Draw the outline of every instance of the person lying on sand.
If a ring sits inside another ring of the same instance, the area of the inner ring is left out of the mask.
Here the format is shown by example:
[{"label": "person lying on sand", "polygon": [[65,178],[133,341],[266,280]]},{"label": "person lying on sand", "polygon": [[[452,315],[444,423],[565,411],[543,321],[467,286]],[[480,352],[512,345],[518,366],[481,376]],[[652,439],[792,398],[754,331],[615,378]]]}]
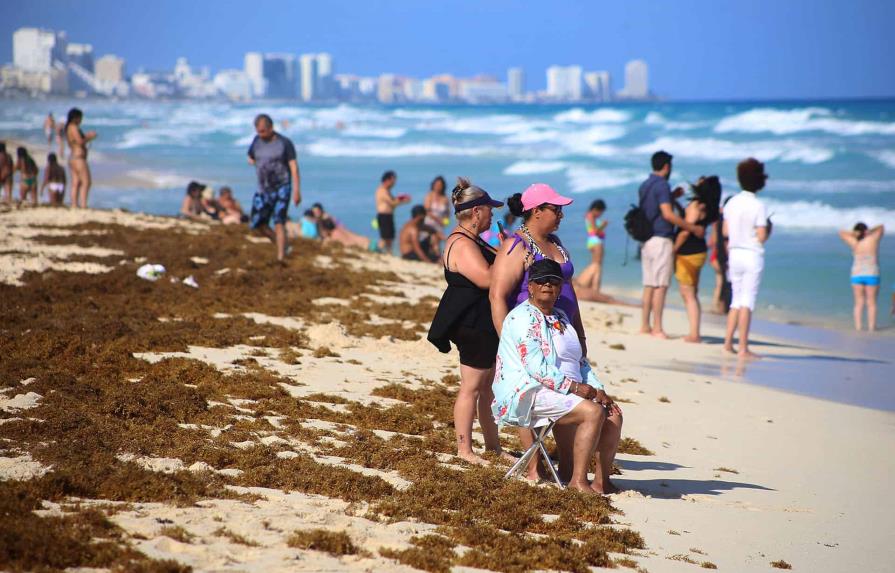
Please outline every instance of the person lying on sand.
[{"label": "person lying on sand", "polygon": [[[560,454],[560,478],[568,483],[570,488],[592,493],[611,493],[617,491],[609,477],[620,439],[623,412],[607,395],[583,353],[578,334],[566,313],[555,305],[564,279],[561,264],[545,257],[529,266],[528,299],[508,313],[501,330],[493,389],[495,397],[492,407],[493,414],[501,426],[507,423],[524,428],[540,427],[555,419],[554,435]],[[592,483],[587,480],[589,465],[595,455],[598,469]],[[532,440],[529,434],[528,443],[523,442],[523,446],[530,447]]]},{"label": "person lying on sand", "polygon": [[348,229],[337,219],[324,210],[323,206],[319,203],[314,203],[310,211],[312,215],[318,223],[317,227],[320,235],[324,242],[331,241],[337,242],[345,246],[352,246],[357,247],[374,252],[379,252],[379,250],[377,242],[359,234],[353,232]]}]

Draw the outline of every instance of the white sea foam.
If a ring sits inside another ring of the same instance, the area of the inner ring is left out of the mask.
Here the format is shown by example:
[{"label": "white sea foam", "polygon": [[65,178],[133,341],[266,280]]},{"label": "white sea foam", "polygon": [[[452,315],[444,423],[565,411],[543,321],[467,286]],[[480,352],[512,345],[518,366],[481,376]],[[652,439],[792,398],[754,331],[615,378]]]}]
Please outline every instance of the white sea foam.
[{"label": "white sea foam", "polygon": [[516,144],[527,144],[548,142],[555,141],[561,138],[562,133],[555,130],[532,129],[527,131],[512,134],[503,138],[503,143]]},{"label": "white sea foam", "polygon": [[334,124],[340,122],[347,124],[364,121],[388,121],[388,115],[382,112],[371,109],[363,109],[348,105],[343,104],[333,107],[321,108],[314,111],[313,116],[317,121]]},{"label": "white sea foam", "polygon": [[664,149],[675,156],[710,161],[736,161],[752,156],[764,161],[800,162],[807,164],[815,164],[828,161],[834,157],[834,150],[793,140],[737,142],[712,138],[682,138],[660,137],[656,141],[636,147],[634,151],[645,154],[653,153],[657,149]]},{"label": "white sea foam", "polygon": [[348,142],[336,139],[320,139],[303,147],[308,154],[321,157],[367,157],[382,158],[405,157],[434,156],[472,156],[505,155],[505,151],[492,147],[462,145],[450,146],[438,144],[398,144],[383,142],[370,143],[366,142]]},{"label": "white sea foam", "polygon": [[164,189],[185,187],[190,180],[188,177],[173,173],[167,172],[159,172],[148,169],[135,169],[127,172],[127,175],[146,182],[150,183],[150,187],[157,189]]},{"label": "white sea foam", "polygon": [[810,107],[786,110],[770,108],[759,108],[729,116],[718,122],[714,129],[716,133],[738,132],[751,133],[768,132],[781,135],[803,132],[818,131],[847,136],[862,135],[895,135],[895,122],[888,122],[844,119],[836,117],[827,108]]},{"label": "white sea foam", "polygon": [[875,158],[887,166],[895,169],[895,150],[883,150],[870,154]]},{"label": "white sea foam", "polygon": [[403,137],[407,133],[407,129],[395,127],[376,126],[364,125],[349,127],[341,131],[342,135],[350,137],[369,138],[395,139]]},{"label": "white sea foam", "polygon": [[563,162],[553,161],[518,161],[504,169],[503,174],[508,175],[529,175],[534,174],[549,173],[561,170],[566,168],[567,164]]},{"label": "white sea foam", "polygon": [[496,114],[476,117],[457,118],[419,125],[417,129],[428,131],[442,131],[456,133],[490,135],[508,135],[528,133],[540,128],[549,127],[547,123],[524,118],[518,115],[506,114]]},{"label": "white sea foam", "polygon": [[622,123],[627,122],[630,118],[630,114],[623,111],[610,108],[601,108],[588,112],[580,108],[574,108],[564,112],[560,112],[553,117],[554,121],[565,123]]},{"label": "white sea foam", "polygon": [[590,191],[606,189],[638,183],[644,179],[644,173],[635,170],[625,169],[604,169],[580,166],[574,166],[567,169],[569,186],[573,193],[582,193]]},{"label": "white sea foam", "polygon": [[786,191],[797,191],[809,194],[870,193],[885,193],[895,191],[895,180],[872,180],[850,179],[824,180],[783,180],[770,178],[767,187],[772,193],[777,190]]},{"label": "white sea foam", "polygon": [[809,230],[829,230],[850,227],[860,220],[870,226],[883,224],[890,228],[895,228],[895,211],[875,206],[860,206],[845,208],[838,208],[819,201],[806,201],[782,202],[774,200],[764,199],[765,204],[774,224],[782,228]]}]

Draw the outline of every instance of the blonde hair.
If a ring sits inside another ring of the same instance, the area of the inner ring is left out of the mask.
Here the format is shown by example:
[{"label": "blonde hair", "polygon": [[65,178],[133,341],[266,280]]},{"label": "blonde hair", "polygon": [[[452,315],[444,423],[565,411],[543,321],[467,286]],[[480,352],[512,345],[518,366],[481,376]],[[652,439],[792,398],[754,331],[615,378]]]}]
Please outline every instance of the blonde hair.
[{"label": "blonde hair", "polygon": [[[471,184],[468,178],[458,177],[457,183],[451,193],[451,197],[452,203],[455,209],[459,205],[478,198],[484,195],[485,191],[479,187]],[[472,214],[472,210],[465,210],[456,214],[457,220],[469,218]]]}]

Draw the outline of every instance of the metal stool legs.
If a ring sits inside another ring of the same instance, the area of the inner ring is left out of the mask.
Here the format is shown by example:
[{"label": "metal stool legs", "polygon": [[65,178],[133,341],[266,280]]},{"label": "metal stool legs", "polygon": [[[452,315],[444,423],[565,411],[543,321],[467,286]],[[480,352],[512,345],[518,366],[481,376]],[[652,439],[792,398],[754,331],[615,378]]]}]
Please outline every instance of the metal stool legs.
[{"label": "metal stool legs", "polygon": [[552,420],[550,423],[538,429],[534,429],[534,442],[522,456],[508,471],[505,476],[505,479],[516,475],[527,466],[532,457],[540,453],[543,457],[555,482],[561,489],[564,487],[543,444],[543,440],[552,429],[555,423]]}]

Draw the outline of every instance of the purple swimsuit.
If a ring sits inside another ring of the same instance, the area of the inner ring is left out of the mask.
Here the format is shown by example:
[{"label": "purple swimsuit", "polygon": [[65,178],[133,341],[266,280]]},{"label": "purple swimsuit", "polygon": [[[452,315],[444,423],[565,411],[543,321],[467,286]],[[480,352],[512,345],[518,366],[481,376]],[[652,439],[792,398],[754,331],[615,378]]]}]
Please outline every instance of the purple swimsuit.
[{"label": "purple swimsuit", "polygon": [[[574,272],[573,263],[558,238],[549,234],[548,239],[556,245],[565,256],[566,261],[560,264],[564,279],[559,296],[555,304],[567,314],[571,323],[574,324],[579,313],[577,297],[571,283]],[[527,287],[529,274],[527,267],[520,282],[518,291],[515,295],[511,294],[508,300],[508,305],[511,310],[528,299],[528,291]],[[507,254],[511,253],[520,242],[524,244],[523,238],[519,234],[514,234],[514,241]],[[546,258],[536,250],[530,251],[533,256],[532,262]]]}]

